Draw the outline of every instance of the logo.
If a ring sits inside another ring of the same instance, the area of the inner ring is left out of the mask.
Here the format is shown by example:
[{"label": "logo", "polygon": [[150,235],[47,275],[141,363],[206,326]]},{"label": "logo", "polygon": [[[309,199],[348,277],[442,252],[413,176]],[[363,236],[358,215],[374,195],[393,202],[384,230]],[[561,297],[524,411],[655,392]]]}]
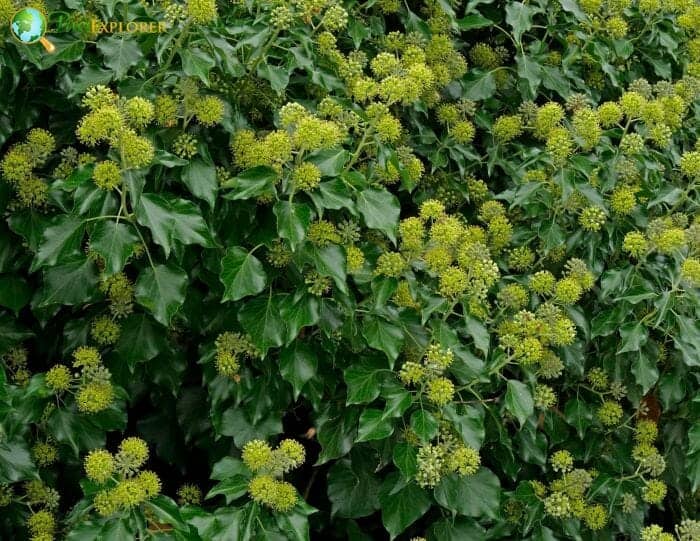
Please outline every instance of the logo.
[{"label": "logo", "polygon": [[51,14],[52,32],[58,33],[71,32],[87,33],[95,35],[103,34],[124,33],[163,33],[167,31],[165,22],[141,21],[101,20],[94,18],[87,18],[77,19],[69,13],[60,11],[56,11]]},{"label": "logo", "polygon": [[61,12],[55,12],[51,14],[52,22],[52,28],[49,30],[46,16],[38,9],[31,7],[26,7],[16,12],[10,22],[10,30],[15,39],[25,45],[40,43],[48,53],[56,52],[56,46],[44,35],[49,31],[56,33],[71,32],[79,32],[95,34],[130,33],[163,33],[167,31],[166,23],[162,22],[128,21],[104,21],[96,19],[75,20],[69,13]]},{"label": "logo", "polygon": [[47,29],[47,21],[45,15],[37,9],[32,7],[25,7],[14,14],[10,22],[10,30],[13,36],[20,42],[26,45],[31,45],[36,43],[40,43],[48,53],[53,53],[56,49],[55,45],[48,40],[45,36]]}]

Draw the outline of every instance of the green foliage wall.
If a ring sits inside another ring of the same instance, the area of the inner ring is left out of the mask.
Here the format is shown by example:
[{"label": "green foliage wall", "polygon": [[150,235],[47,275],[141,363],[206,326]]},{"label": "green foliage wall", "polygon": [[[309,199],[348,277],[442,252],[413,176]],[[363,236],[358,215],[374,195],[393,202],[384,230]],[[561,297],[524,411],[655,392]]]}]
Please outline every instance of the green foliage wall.
[{"label": "green foliage wall", "polygon": [[700,143],[700,5],[695,0],[427,1],[253,0],[57,1],[29,3],[47,15],[53,52],[17,41],[11,28],[35,31],[15,14],[25,4],[0,0],[0,539],[89,540],[166,539],[196,541],[340,539],[698,541],[700,480]]}]

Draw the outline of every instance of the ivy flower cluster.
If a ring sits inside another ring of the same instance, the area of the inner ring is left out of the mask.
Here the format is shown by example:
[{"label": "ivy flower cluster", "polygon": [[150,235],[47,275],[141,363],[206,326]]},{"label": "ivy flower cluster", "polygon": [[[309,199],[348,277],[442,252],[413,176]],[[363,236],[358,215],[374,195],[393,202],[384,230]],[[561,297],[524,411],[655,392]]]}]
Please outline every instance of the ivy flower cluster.
[{"label": "ivy flower cluster", "polygon": [[426,397],[428,401],[438,407],[443,407],[452,401],[455,391],[453,382],[444,375],[446,371],[453,362],[454,356],[450,349],[442,349],[438,344],[433,344],[428,347],[421,363],[406,360],[399,372],[399,378],[405,385],[417,387],[420,393]]},{"label": "ivy flower cluster", "polygon": [[55,365],[45,373],[45,383],[48,389],[57,395],[61,395],[67,392],[73,394],[78,410],[83,413],[97,413],[109,407],[115,401],[115,390],[111,380],[111,375],[108,369],[103,365],[99,351],[92,347],[82,346],[73,352],[73,366],[78,372],[72,374],[68,367],[62,364]]},{"label": "ivy flower cluster", "polygon": [[655,218],[648,223],[645,231],[632,231],[627,233],[623,239],[622,248],[630,257],[643,263],[653,254],[663,255],[679,260],[679,272],[676,286],[682,283],[689,288],[696,288],[700,286],[700,223],[696,219],[691,223],[686,215],[679,213],[668,216]]},{"label": "ivy flower cluster", "polygon": [[245,444],[242,453],[242,459],[245,464],[254,474],[248,485],[248,493],[253,500],[279,512],[288,512],[297,504],[298,498],[295,488],[289,483],[280,479],[284,474],[300,466],[305,461],[305,449],[298,441],[290,439],[283,439],[274,450],[264,440],[252,440]]},{"label": "ivy flower cluster", "polygon": [[573,456],[566,450],[558,450],[549,457],[551,469],[560,475],[547,485],[539,481],[529,481],[530,486],[535,496],[542,501],[545,513],[555,519],[562,519],[575,518],[581,520],[584,525],[591,530],[600,530],[604,528],[610,519],[605,505],[594,500],[595,492],[589,492],[595,479],[598,475],[597,471],[576,468]]},{"label": "ivy flower cluster", "polygon": [[89,110],[81,119],[76,130],[77,140],[89,147],[96,147],[101,144],[107,144],[109,158],[97,162],[93,170],[93,180],[100,189],[110,191],[122,186],[122,171],[146,167],[152,162],[155,150],[151,141],[139,133],[153,121],[155,109],[153,103],[145,98],[137,97],[126,99],[119,96],[106,86],[98,85],[88,89],[82,101],[83,106]]},{"label": "ivy flower cluster", "polygon": [[121,441],[117,452],[113,454],[105,449],[96,449],[90,452],[84,459],[84,468],[87,478],[100,487],[93,499],[93,506],[99,515],[105,517],[122,512],[127,512],[159,494],[161,490],[161,481],[157,474],[149,470],[141,470],[149,457],[149,450],[147,445],[142,439],[135,437],[130,437]]},{"label": "ivy flower cluster", "polygon": [[444,477],[453,473],[463,476],[469,476],[475,474],[480,467],[481,459],[478,451],[463,443],[449,431],[442,430],[435,442],[422,443],[419,447],[417,455],[417,470],[415,478],[420,487],[436,487]]},{"label": "ivy flower cluster", "polygon": [[14,503],[26,506],[29,512],[25,519],[25,525],[28,532],[30,541],[52,541],[56,537],[58,526],[56,516],[59,504],[59,495],[57,491],[47,485],[40,479],[36,479],[24,482],[21,495],[15,493],[12,486],[5,484],[0,484],[0,509],[7,507]]},{"label": "ivy flower cluster", "polygon": [[240,333],[227,331],[219,335],[215,341],[215,364],[217,372],[221,375],[237,382],[240,378],[239,374],[241,358],[255,358],[260,357],[260,352],[250,340],[249,337]]},{"label": "ivy flower cluster", "polygon": [[[465,224],[461,218],[447,213],[443,204],[431,198],[421,204],[419,216],[403,219],[399,225],[401,241],[400,251],[383,253],[377,258],[374,274],[400,278],[412,267],[423,270],[437,278],[436,293],[454,303],[461,302],[475,316],[481,318],[488,314],[489,304],[487,293],[500,276],[500,271],[491,256],[491,250],[497,250],[504,246],[510,236],[510,225],[503,215],[488,216],[488,228]],[[417,307],[416,301],[404,285],[403,294],[396,297],[397,302],[406,307]]]},{"label": "ivy flower cluster", "polygon": [[313,163],[303,161],[304,156],[317,150],[338,147],[346,136],[344,128],[337,122],[320,118],[297,103],[289,103],[280,110],[280,129],[271,132],[259,139],[252,130],[241,130],[235,134],[231,144],[234,165],[240,168],[249,168],[259,166],[272,167],[280,176],[286,167],[290,174],[291,190],[309,190],[317,186],[320,179],[320,173]]},{"label": "ivy flower cluster", "polygon": [[28,132],[24,141],[13,146],[8,150],[0,163],[0,170],[2,177],[12,188],[15,194],[15,206],[22,208],[41,208],[48,202],[48,185],[36,171],[44,166],[49,158],[56,148],[56,144],[54,136],[46,130],[37,127]]}]

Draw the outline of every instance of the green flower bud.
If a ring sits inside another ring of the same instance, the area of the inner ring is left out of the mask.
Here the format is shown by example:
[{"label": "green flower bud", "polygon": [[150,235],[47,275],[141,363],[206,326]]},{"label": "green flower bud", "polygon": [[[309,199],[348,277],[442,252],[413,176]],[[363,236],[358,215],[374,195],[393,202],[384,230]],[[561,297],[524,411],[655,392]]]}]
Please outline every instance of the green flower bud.
[{"label": "green flower bud", "polygon": [[114,458],[111,453],[103,449],[99,449],[90,452],[86,457],[84,461],[84,467],[87,477],[91,480],[99,484],[103,484],[111,478],[115,470],[115,463]]},{"label": "green flower bud", "polygon": [[47,387],[55,393],[59,393],[67,390],[70,386],[72,379],[70,371],[65,365],[55,365],[46,372],[45,380]]}]

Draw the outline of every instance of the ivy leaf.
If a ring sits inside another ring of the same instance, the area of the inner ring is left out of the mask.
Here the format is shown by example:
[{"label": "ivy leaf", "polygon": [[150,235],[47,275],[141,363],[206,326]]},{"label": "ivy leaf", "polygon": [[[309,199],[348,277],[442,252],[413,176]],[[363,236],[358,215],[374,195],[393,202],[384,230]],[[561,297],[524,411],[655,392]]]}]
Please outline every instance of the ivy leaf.
[{"label": "ivy leaf", "polygon": [[460,29],[464,30],[468,30],[482,28],[491,26],[495,23],[487,18],[486,18],[479,14],[472,14],[464,17],[464,18],[457,20],[457,24]]},{"label": "ivy leaf", "polygon": [[205,163],[204,161],[198,159],[190,162],[181,170],[181,179],[193,195],[207,202],[210,207],[214,207],[216,196],[218,189],[218,184],[214,165]]},{"label": "ivy leaf", "polygon": [[350,451],[356,438],[359,415],[359,409],[353,406],[341,409],[331,409],[331,411],[323,415],[318,424],[318,440],[321,445],[322,449],[316,464],[317,466],[345,455]]},{"label": "ivy leaf", "polygon": [[528,387],[523,383],[517,380],[507,380],[507,391],[505,397],[505,406],[518,420],[521,426],[524,424],[527,419],[534,411],[534,402]]},{"label": "ivy leaf", "polygon": [[309,246],[309,252],[313,259],[314,264],[319,274],[332,278],[336,287],[342,292],[347,294],[348,290],[346,280],[346,259],[344,254],[342,248],[336,245],[330,245],[320,248],[313,246]]},{"label": "ivy leaf", "polygon": [[428,442],[434,438],[437,434],[438,428],[438,421],[432,413],[421,409],[422,410],[416,410],[411,416],[410,421],[410,425],[413,430],[424,442]]},{"label": "ivy leaf", "polygon": [[339,460],[330,468],[328,475],[327,494],[332,506],[332,514],[345,518],[360,518],[370,515],[380,508],[379,498],[380,482],[378,477],[374,472],[376,463],[371,452],[357,452],[353,451],[348,459]]},{"label": "ivy leaf", "polygon": [[542,70],[541,66],[526,55],[518,54],[516,57],[516,62],[518,74],[521,78],[521,81],[527,81],[528,85],[527,88],[528,92],[524,94],[529,100],[535,97],[540,84],[542,80],[541,74]]},{"label": "ivy leaf", "polygon": [[580,7],[579,3],[575,0],[560,0],[561,7],[565,10],[575,15],[576,19],[580,21],[584,21],[588,19],[588,18],[584,11]]},{"label": "ivy leaf", "polygon": [[102,257],[105,262],[105,274],[111,275],[122,271],[128,259],[133,253],[134,247],[139,241],[139,239],[133,230],[134,226],[107,220],[100,220],[95,226],[90,236],[90,248]]},{"label": "ivy leaf", "polygon": [[387,356],[390,362],[389,369],[393,368],[394,362],[397,358],[404,340],[402,329],[381,318],[369,316],[363,321],[362,334],[370,347],[383,351]]},{"label": "ivy leaf", "polygon": [[383,410],[372,408],[366,408],[362,413],[359,420],[358,433],[356,442],[376,440],[388,438],[394,431],[392,420],[386,417]]},{"label": "ivy leaf", "polygon": [[178,53],[181,59],[183,71],[186,75],[199,78],[208,87],[209,83],[208,75],[210,70],[215,67],[216,63],[212,56],[197,47],[187,47],[179,50]]},{"label": "ivy leaf", "polygon": [[279,94],[286,88],[289,83],[290,76],[289,75],[289,70],[281,67],[270,65],[262,61],[257,68],[257,75],[263,79],[268,80],[272,89]]},{"label": "ivy leaf", "polygon": [[473,339],[475,347],[483,353],[485,357],[488,356],[490,345],[490,335],[484,324],[473,318],[465,316],[465,325],[467,332]]},{"label": "ivy leaf", "polygon": [[417,455],[417,449],[411,445],[405,442],[399,442],[394,448],[392,458],[393,462],[401,472],[405,480],[409,480],[413,479],[418,470]]},{"label": "ivy leaf", "polygon": [[319,169],[322,175],[326,177],[336,177],[342,172],[344,167],[350,156],[350,154],[345,149],[323,149],[310,154],[307,158],[308,161],[316,165]]},{"label": "ivy leaf", "polygon": [[[430,539],[435,539],[441,541],[461,541],[465,540],[474,541],[487,541],[492,538],[481,526],[470,519],[450,517],[434,522],[431,526],[429,532],[431,535]],[[534,541],[532,538],[527,541]]]},{"label": "ivy leaf", "polygon": [[520,42],[524,32],[528,31],[532,26],[532,21],[534,14],[538,12],[538,9],[530,5],[526,5],[520,2],[512,2],[505,6],[506,16],[506,21],[513,29],[513,36],[517,42]]},{"label": "ivy leaf", "polygon": [[695,367],[700,366],[700,324],[689,317],[677,317],[678,330],[674,337],[674,343],[676,347],[681,353],[685,364],[690,367]]},{"label": "ivy leaf", "polygon": [[640,351],[637,356],[637,358],[632,361],[630,369],[635,378],[636,383],[642,388],[642,392],[645,394],[652,388],[659,378],[659,372],[657,366],[657,360],[644,352]]},{"label": "ivy leaf", "polygon": [[87,302],[93,298],[97,292],[98,275],[93,262],[85,258],[62,265],[45,269],[43,277],[43,286],[39,293],[37,301],[39,308],[57,304],[70,305],[77,305]]},{"label": "ivy leaf", "polygon": [[400,211],[400,206],[398,201],[394,195],[384,189],[369,188],[360,192],[357,196],[357,208],[363,217],[367,227],[380,230],[384,233],[395,243],[396,239],[395,232],[399,217]]},{"label": "ivy leaf", "polygon": [[285,343],[290,344],[296,339],[301,329],[308,326],[316,325],[320,318],[320,303],[318,298],[306,292],[286,296],[280,304],[280,311],[287,325],[287,334],[285,339]]},{"label": "ivy leaf", "polygon": [[255,439],[261,439],[265,440],[277,434],[280,434],[283,430],[280,416],[276,414],[269,415],[256,423],[251,423],[243,408],[232,407],[224,411],[221,419],[220,434],[233,437],[236,446],[242,448],[249,441]]},{"label": "ivy leaf", "polygon": [[173,264],[167,264],[148,268],[141,272],[135,286],[135,297],[137,302],[149,310],[157,321],[166,327],[170,325],[172,318],[179,309],[184,301],[188,282],[188,276],[182,269]]},{"label": "ivy leaf", "polygon": [[346,404],[355,404],[370,403],[379,396],[381,389],[381,382],[387,372],[384,363],[380,363],[376,358],[363,359],[360,363],[352,365],[344,371],[344,377],[347,388]]},{"label": "ivy leaf", "polygon": [[64,262],[79,253],[84,232],[84,222],[78,217],[71,215],[61,215],[53,221],[51,225],[45,229],[31,269],[32,272],[44,266],[53,266],[59,263]]},{"label": "ivy leaf", "polygon": [[462,96],[466,99],[477,101],[487,99],[494,95],[496,91],[496,81],[492,71],[469,70],[466,76],[461,79],[463,89]]},{"label": "ivy leaf", "polygon": [[119,339],[115,348],[121,359],[126,362],[132,373],[137,363],[146,362],[154,358],[162,351],[166,350],[167,343],[160,327],[146,314],[134,314],[125,320],[122,326]]},{"label": "ivy leaf", "polygon": [[240,247],[233,247],[228,249],[221,262],[221,268],[220,279],[225,287],[222,302],[231,300],[235,301],[247,296],[259,293],[265,288],[267,277],[262,264],[252,253]]},{"label": "ivy leaf", "polygon": [[129,69],[137,64],[143,58],[143,54],[137,42],[129,34],[114,35],[100,39],[97,44],[98,50],[103,54],[104,60],[104,64],[114,72],[115,79],[123,79],[126,75]]},{"label": "ivy leaf", "polygon": [[430,507],[430,499],[424,490],[413,483],[407,484],[403,481],[398,473],[391,473],[385,480],[382,486],[379,498],[382,512],[382,521],[392,540],[427,512]]},{"label": "ivy leaf", "polygon": [[171,499],[163,495],[159,495],[148,500],[145,504],[145,508],[153,514],[160,524],[168,524],[174,526],[176,531],[180,531],[189,532],[189,527],[184,521],[177,504]]},{"label": "ivy leaf", "polygon": [[136,208],[136,215],[139,222],[150,229],[156,242],[163,247],[167,258],[172,250],[178,243],[187,244],[198,244],[204,247],[213,247],[212,239],[206,224],[197,206],[189,201],[166,194],[162,195],[150,193],[145,193],[141,195],[140,203]]},{"label": "ivy leaf", "polygon": [[24,441],[20,440],[0,441],[0,483],[7,484],[22,480],[36,478],[38,475],[30,454]]},{"label": "ivy leaf", "polygon": [[75,457],[79,456],[82,450],[92,449],[103,446],[105,442],[104,432],[88,421],[88,418],[68,409],[56,408],[49,417],[50,433],[58,442],[63,443],[70,447]]},{"label": "ivy leaf", "polygon": [[468,405],[463,407],[458,408],[453,404],[444,408],[443,412],[446,419],[450,420],[466,444],[477,450],[480,449],[485,437],[484,413],[483,409]]},{"label": "ivy leaf", "polygon": [[280,237],[289,240],[292,251],[298,247],[305,238],[307,230],[309,226],[311,215],[311,210],[309,206],[305,204],[297,204],[286,201],[278,201],[272,210],[277,218],[277,227]]},{"label": "ivy leaf", "polygon": [[245,330],[251,337],[252,341],[262,352],[264,357],[270,347],[278,347],[283,345],[286,331],[285,322],[280,313],[279,306],[281,295],[270,295],[254,298],[245,303],[238,313],[238,319]]},{"label": "ivy leaf", "polygon": [[30,300],[32,296],[32,289],[24,279],[18,276],[12,275],[2,275],[0,278],[0,305],[11,309],[17,314]]},{"label": "ivy leaf", "polygon": [[317,511],[302,500],[301,500],[290,513],[279,513],[274,515],[276,523],[285,540],[294,541],[309,541],[309,522],[307,516]]},{"label": "ivy leaf", "polygon": [[206,499],[210,499],[222,494],[225,497],[227,505],[244,495],[247,491],[251,475],[249,470],[242,461],[230,457],[226,457],[214,465],[211,478],[220,481],[206,494]]},{"label": "ivy leaf", "polygon": [[310,380],[316,376],[318,367],[318,358],[308,345],[300,341],[295,341],[289,346],[283,349],[280,354],[280,373],[284,379],[288,381],[293,387],[295,401],[298,398],[305,384]]},{"label": "ivy leaf", "polygon": [[564,416],[567,423],[575,428],[580,438],[584,437],[586,430],[592,425],[593,414],[589,406],[582,400],[575,398],[571,398],[566,404],[564,410]]},{"label": "ivy leaf", "polygon": [[278,173],[272,168],[265,166],[258,166],[244,171],[221,186],[224,188],[232,188],[232,191],[222,196],[226,199],[233,200],[244,200],[256,197],[272,190],[275,182],[278,178]]},{"label": "ivy leaf", "polygon": [[435,489],[434,493],[436,501],[443,507],[455,513],[466,516],[478,518],[482,517],[494,519],[499,515],[501,489],[498,477],[487,468],[481,468],[476,474],[469,476],[461,476],[453,473],[445,477]]},{"label": "ivy leaf", "polygon": [[648,334],[646,327],[638,322],[630,322],[622,325],[619,330],[622,341],[620,346],[617,351],[618,354],[626,352],[639,351],[641,347],[647,342]]},{"label": "ivy leaf", "polygon": [[346,184],[340,179],[337,178],[332,180],[319,183],[318,190],[309,194],[316,206],[322,209],[333,209],[335,210],[345,208],[355,215],[356,214],[354,201]]}]

